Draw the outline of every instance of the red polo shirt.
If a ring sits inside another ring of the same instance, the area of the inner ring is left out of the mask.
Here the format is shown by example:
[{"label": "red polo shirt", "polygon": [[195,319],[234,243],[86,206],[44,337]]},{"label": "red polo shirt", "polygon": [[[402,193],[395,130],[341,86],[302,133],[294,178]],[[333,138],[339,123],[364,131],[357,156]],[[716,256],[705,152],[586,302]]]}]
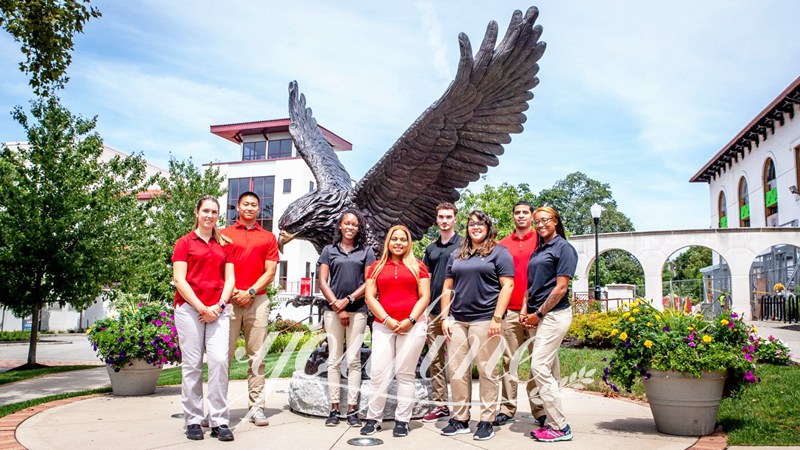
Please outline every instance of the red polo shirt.
[{"label": "red polo shirt", "polygon": [[[418,283],[412,272],[401,262],[397,263],[389,259],[378,275],[376,281],[380,304],[389,315],[399,321],[409,317],[416,303],[419,299],[418,288]],[[418,259],[419,269],[419,278],[429,278],[429,274],[425,265]],[[370,267],[368,271],[368,278],[370,278],[378,263],[376,260]],[[376,317],[376,321],[382,323],[382,318]]]},{"label": "red polo shirt", "polygon": [[[235,287],[240,290],[249,290],[265,272],[265,261],[272,261],[278,262],[279,258],[277,241],[273,233],[265,230],[256,223],[253,228],[248,229],[238,220],[235,224],[222,230],[222,233],[233,241],[231,253],[231,261],[234,265],[235,277]],[[267,292],[263,289],[256,293],[258,295]]]},{"label": "red polo shirt", "polygon": [[[207,243],[193,231],[182,237],[176,242],[172,258],[173,263],[180,261],[187,263],[187,270],[186,279],[195,294],[205,306],[212,306],[219,302],[224,287],[225,265],[228,261],[230,245],[222,246],[213,238]],[[185,302],[180,293],[176,292],[174,302],[175,306],[179,306]]]},{"label": "red polo shirt", "polygon": [[508,309],[516,311],[521,311],[524,295],[527,289],[527,274],[528,264],[531,254],[537,249],[537,236],[534,230],[532,230],[520,239],[515,232],[498,242],[505,247],[511,254],[514,262],[514,288],[512,292],[509,304]]}]

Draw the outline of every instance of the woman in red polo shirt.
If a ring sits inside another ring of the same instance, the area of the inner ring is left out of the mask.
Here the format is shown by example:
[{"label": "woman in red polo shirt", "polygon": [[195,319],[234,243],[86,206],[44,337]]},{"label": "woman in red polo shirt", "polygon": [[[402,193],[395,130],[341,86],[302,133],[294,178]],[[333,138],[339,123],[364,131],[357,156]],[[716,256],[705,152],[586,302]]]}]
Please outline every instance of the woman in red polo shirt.
[{"label": "woman in red polo shirt", "polygon": [[229,415],[227,398],[228,382],[228,350],[230,310],[227,306],[234,286],[234,266],[229,260],[227,243],[232,242],[220,233],[216,227],[219,217],[219,204],[215,197],[204,196],[198,202],[194,212],[196,218],[193,230],[176,242],[172,258],[173,266],[173,278],[177,291],[175,297],[175,317],[182,356],[182,389],[181,400],[184,412],[187,438],[193,440],[202,440],[204,435],[200,424],[203,418],[203,397],[202,374],[203,352],[205,348],[208,369],[208,394],[209,422],[212,428],[211,436],[223,441],[231,441],[235,438],[228,427]]},{"label": "woman in red polo shirt", "polygon": [[424,264],[413,256],[411,234],[405,226],[398,225],[392,227],[386,235],[382,257],[371,265],[366,284],[366,303],[376,318],[372,333],[371,379],[369,404],[366,423],[361,430],[361,435],[371,435],[380,429],[391,372],[394,366],[397,383],[397,404],[393,434],[397,438],[407,435],[414,402],[415,388],[415,370],[426,338],[427,328],[425,311],[430,301],[430,283],[428,271]]}]

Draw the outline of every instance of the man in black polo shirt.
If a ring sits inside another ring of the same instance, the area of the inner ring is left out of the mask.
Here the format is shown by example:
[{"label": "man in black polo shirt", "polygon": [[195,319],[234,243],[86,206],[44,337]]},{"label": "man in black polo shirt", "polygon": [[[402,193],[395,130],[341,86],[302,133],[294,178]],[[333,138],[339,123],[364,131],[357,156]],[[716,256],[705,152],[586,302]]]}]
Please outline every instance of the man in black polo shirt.
[{"label": "man in black polo shirt", "polygon": [[437,214],[436,222],[440,232],[440,238],[426,248],[423,262],[428,269],[431,279],[431,303],[428,319],[428,357],[430,361],[429,371],[432,379],[432,395],[435,409],[423,417],[423,422],[432,422],[449,417],[450,412],[446,403],[448,399],[448,391],[445,370],[445,338],[442,332],[440,299],[445,278],[445,271],[449,257],[460,245],[461,237],[455,233],[455,227],[457,208],[451,203],[446,202],[438,204],[436,210]]}]

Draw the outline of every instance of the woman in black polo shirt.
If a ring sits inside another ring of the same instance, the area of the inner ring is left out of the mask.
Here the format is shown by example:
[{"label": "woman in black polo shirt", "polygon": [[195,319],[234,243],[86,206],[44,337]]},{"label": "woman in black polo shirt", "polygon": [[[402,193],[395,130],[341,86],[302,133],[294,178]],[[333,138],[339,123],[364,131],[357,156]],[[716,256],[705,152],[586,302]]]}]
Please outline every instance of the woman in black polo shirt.
[{"label": "woman in black polo shirt", "polygon": [[531,256],[528,266],[528,288],[526,293],[527,315],[520,314],[520,321],[533,331],[534,339],[531,354],[531,372],[537,388],[532,396],[538,396],[534,400],[541,403],[546,416],[538,418],[540,427],[531,431],[531,435],[539,441],[550,442],[570,440],[572,437],[571,430],[564,416],[560,398],[558,374],[554,374],[553,368],[558,357],[558,350],[570,326],[572,319],[572,312],[567,294],[570,280],[574,275],[577,264],[577,253],[573,246],[566,241],[565,230],[557,211],[549,207],[540,207],[534,213],[534,225],[539,239],[537,248]]},{"label": "woman in black polo shirt", "polygon": [[328,304],[323,316],[329,351],[327,378],[329,395],[332,406],[325,426],[334,426],[339,423],[340,377],[343,344],[346,344],[347,375],[348,383],[347,395],[348,399],[347,421],[350,426],[361,426],[357,413],[358,396],[361,385],[360,351],[367,322],[367,307],[364,300],[366,270],[375,260],[373,250],[367,246],[365,233],[362,229],[364,220],[360,212],[349,208],[341,216],[335,231],[333,244],[324,247],[319,259],[319,286]]},{"label": "woman in black polo shirt", "polygon": [[[502,321],[513,289],[514,266],[512,257],[506,248],[495,243],[497,232],[488,215],[479,210],[469,213],[467,232],[459,248],[450,257],[445,275],[445,281],[441,301],[443,317],[442,331],[448,338],[448,364],[454,409],[453,417],[442,431],[443,435],[450,436],[469,432],[471,385],[471,364],[463,364],[469,354],[474,354],[480,381],[481,417],[473,437],[477,440],[489,440],[495,435],[491,424],[495,419],[496,406],[499,392],[499,379],[491,375],[502,352],[498,351],[501,340]],[[474,347],[471,353],[470,346]]]}]

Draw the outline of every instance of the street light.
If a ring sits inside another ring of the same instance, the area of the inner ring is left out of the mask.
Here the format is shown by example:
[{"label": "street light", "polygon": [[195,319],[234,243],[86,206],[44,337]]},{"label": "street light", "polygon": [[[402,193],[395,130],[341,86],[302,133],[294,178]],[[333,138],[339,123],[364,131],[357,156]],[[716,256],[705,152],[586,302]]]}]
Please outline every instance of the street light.
[{"label": "street light", "polygon": [[602,206],[596,203],[590,207],[590,209],[594,224],[595,238],[595,279],[594,296],[595,300],[600,300],[601,292],[599,277],[599,249],[598,230],[600,218],[602,210]]}]

